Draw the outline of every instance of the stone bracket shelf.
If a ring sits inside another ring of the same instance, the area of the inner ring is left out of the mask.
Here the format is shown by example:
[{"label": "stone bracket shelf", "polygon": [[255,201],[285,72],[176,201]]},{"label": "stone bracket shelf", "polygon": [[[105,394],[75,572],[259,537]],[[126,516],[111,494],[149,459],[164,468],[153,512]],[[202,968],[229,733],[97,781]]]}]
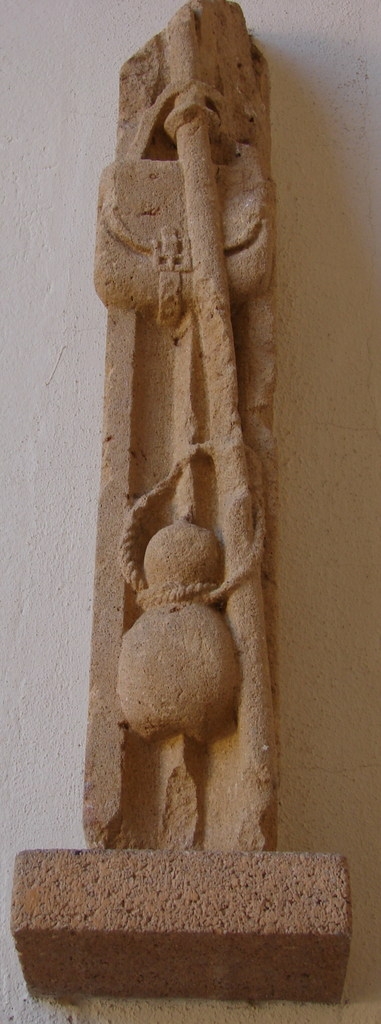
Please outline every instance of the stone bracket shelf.
[{"label": "stone bracket shelf", "polygon": [[233,853],[146,851],[90,851],[60,850],[20,852],[16,861],[12,915],[12,928],[28,987],[35,995],[62,998],[81,996],[136,997],[168,997],[243,1000],[340,1001],[350,944],[350,902],[348,873],[345,859],[337,855],[301,853]]}]

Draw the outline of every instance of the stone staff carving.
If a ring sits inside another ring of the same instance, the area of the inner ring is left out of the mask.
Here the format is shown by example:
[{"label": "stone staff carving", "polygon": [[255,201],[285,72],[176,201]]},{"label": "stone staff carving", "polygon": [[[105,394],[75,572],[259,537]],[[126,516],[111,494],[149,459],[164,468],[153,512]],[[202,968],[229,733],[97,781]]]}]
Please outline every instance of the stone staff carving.
[{"label": "stone staff carving", "polygon": [[208,0],[181,8],[167,29],[121,70],[121,103],[116,163],[104,172],[100,192],[95,281],[98,292],[109,309],[109,346],[105,409],[105,451],[97,563],[91,712],[88,741],[86,818],[89,841],[110,846],[260,850],[275,846],[275,742],[262,587],[265,536],[268,544],[266,574],[271,586],[272,503],[274,499],[273,445],[268,420],[273,373],[271,290],[273,262],[273,187],[270,179],[266,69],[248,36],[240,9],[224,0]]}]

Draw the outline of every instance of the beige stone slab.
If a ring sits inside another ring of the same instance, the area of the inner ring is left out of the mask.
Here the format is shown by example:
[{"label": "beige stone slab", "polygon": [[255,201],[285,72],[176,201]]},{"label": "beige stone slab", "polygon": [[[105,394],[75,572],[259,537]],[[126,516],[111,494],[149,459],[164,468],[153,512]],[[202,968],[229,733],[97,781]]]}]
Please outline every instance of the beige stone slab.
[{"label": "beige stone slab", "polygon": [[115,160],[102,174],[99,196],[95,269],[96,290],[108,309],[102,466],[93,608],[94,612],[84,800],[85,839],[90,847],[138,849],[268,850],[276,848],[277,788],[276,725],[276,553],[277,459],[271,423],[275,370],[274,315],[275,188],[271,178],[268,66],[248,33],[240,6],[221,0],[193,0],[175,13],[168,26],[123,65],[120,78],[120,102]]},{"label": "beige stone slab", "polygon": [[287,853],[219,853],[160,851],[59,851],[26,851],[17,856],[13,892],[12,928],[27,983],[32,993],[60,997],[89,994],[116,997],[167,997],[336,1002],[340,1000],[349,950],[351,924],[349,882],[345,858],[336,855]]}]

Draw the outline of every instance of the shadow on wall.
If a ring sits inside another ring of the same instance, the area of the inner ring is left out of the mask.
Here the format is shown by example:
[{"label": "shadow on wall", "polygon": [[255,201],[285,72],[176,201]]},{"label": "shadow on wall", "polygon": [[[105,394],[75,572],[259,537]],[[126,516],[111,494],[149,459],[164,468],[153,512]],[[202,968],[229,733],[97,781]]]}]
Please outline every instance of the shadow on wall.
[{"label": "shadow on wall", "polygon": [[[279,676],[281,731],[280,849],[344,852],[349,857],[353,894],[354,931],[346,994],[348,1000],[372,999],[381,994],[378,950],[381,946],[381,882],[379,804],[381,785],[379,677],[378,666],[381,537],[377,518],[381,495],[379,464],[380,441],[373,387],[380,311],[372,261],[366,138],[366,66],[353,57],[353,74],[345,96],[339,88],[313,95],[313,74],[304,80],[270,49],[273,129],[273,173],[278,189],[278,375],[276,426],[280,461]],[[337,79],[334,66],[328,67],[327,82]]]}]

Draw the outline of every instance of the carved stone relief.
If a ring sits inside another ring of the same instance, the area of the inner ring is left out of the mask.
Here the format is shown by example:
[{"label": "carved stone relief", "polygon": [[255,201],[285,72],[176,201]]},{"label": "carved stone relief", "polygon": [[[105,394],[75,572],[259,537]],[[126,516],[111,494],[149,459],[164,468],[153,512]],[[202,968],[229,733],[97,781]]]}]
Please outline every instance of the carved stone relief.
[{"label": "carved stone relief", "polygon": [[102,175],[99,199],[95,280],[98,293],[108,308],[102,473],[99,509],[84,817],[89,850],[23,851],[16,860],[12,925],[26,980],[33,993],[64,998],[80,995],[333,1001],[340,1000],[350,943],[350,897],[346,860],[335,854],[272,853],[276,845],[276,786],[274,592],[276,464],[271,424],[274,375],[273,321],[274,191],[270,174],[267,66],[247,33],[240,7],[225,0],[192,0],[122,69],[116,160]]},{"label": "carved stone relief", "polygon": [[[104,455],[97,563],[91,717],[88,742],[86,823],[90,842],[123,847],[194,847],[204,849],[263,849],[275,846],[275,747],[268,649],[273,653],[273,557],[275,486],[274,446],[271,431],[271,404],[274,372],[272,290],[274,255],[274,191],[270,175],[267,72],[264,62],[248,36],[240,8],[220,0],[207,0],[181,8],[167,29],[122,68],[116,162],[104,172],[100,191],[95,279],[98,292],[109,309]],[[101,737],[107,703],[111,749],[107,753]],[[113,799],[104,761],[111,758]],[[110,624],[99,640],[99,622],[106,616]]]}]

